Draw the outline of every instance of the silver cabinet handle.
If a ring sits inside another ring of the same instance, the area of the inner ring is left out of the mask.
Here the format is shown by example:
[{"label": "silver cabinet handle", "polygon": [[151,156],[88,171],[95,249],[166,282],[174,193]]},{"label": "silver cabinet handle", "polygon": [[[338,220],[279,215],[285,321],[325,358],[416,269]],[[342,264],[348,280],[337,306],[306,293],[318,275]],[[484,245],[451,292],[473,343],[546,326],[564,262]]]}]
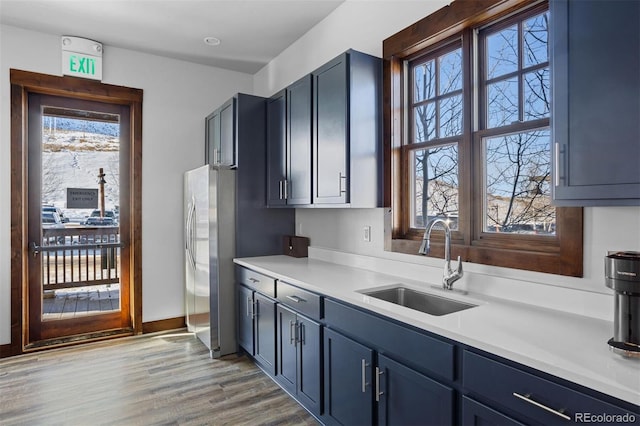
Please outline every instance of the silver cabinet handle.
[{"label": "silver cabinet handle", "polygon": [[251,277],[250,279],[249,277],[249,281],[251,281],[253,283],[258,283],[261,281],[255,278]]},{"label": "silver cabinet handle", "polygon": [[279,199],[282,200],[283,198],[283,180],[280,180],[279,183]]},{"label": "silver cabinet handle", "polygon": [[361,390],[362,388],[362,393],[366,393],[366,388],[369,384],[366,380],[366,369],[369,365],[364,358],[361,361],[361,371],[362,385]]},{"label": "silver cabinet handle", "polygon": [[[339,175],[339,189],[341,194],[347,192],[345,188],[344,190],[343,187],[343,180],[345,183],[346,184],[347,176],[342,174],[342,172],[340,172]],[[345,186],[346,189],[346,185]]]},{"label": "silver cabinet handle", "polygon": [[292,295],[294,296],[287,295],[286,298],[296,303],[306,302],[306,300],[298,296]]},{"label": "silver cabinet handle", "polygon": [[302,345],[304,345],[305,341],[304,332],[304,324],[302,323],[298,323],[296,329],[297,327],[297,342],[301,344]]},{"label": "silver cabinet handle", "polygon": [[284,180],[283,182],[284,194],[284,199],[287,200],[289,199],[288,192],[288,188],[289,182],[288,180]]},{"label": "silver cabinet handle", "polygon": [[295,335],[297,327],[296,325],[297,325],[295,321],[290,321],[290,343],[291,345],[295,345],[297,340]]},{"label": "silver cabinet handle", "polygon": [[382,371],[377,367],[376,368],[376,382],[375,387],[376,385],[375,393],[376,391],[375,398],[376,402],[380,402],[380,396],[384,394],[385,393],[380,391],[380,376],[385,373]]},{"label": "silver cabinet handle", "polygon": [[248,317],[252,317],[253,319],[253,315],[251,307],[252,303],[252,297],[247,297],[246,300],[246,316]]},{"label": "silver cabinet handle", "polygon": [[527,394],[523,395],[519,394],[520,393],[513,392],[513,396],[514,396],[530,404],[542,409],[546,411],[562,418],[566,420],[571,421],[571,417],[563,413],[564,409],[558,410],[553,409],[531,399],[531,394]]},{"label": "silver cabinet handle", "polygon": [[560,144],[556,142],[554,145],[555,156],[554,161],[555,170],[554,171],[554,178],[555,186],[559,186],[560,184],[560,173],[559,168],[560,162],[559,158],[560,154]]}]

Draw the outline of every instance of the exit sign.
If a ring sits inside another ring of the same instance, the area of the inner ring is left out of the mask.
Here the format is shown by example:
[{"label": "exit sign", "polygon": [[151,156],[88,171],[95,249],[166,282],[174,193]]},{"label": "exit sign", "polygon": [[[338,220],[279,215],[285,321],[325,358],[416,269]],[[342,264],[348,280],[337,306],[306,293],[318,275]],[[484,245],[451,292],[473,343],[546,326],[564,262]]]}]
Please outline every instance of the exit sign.
[{"label": "exit sign", "polygon": [[92,40],[69,36],[61,36],[62,54],[62,74],[79,77],[102,81],[102,44]]}]

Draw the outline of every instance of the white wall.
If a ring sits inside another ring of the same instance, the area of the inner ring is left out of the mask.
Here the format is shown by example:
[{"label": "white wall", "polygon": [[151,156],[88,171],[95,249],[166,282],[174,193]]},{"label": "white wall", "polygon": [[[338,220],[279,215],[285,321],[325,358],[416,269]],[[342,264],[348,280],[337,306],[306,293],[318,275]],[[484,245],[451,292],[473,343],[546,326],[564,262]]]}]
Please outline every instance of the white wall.
[{"label": "white wall", "polygon": [[[106,45],[103,66],[103,83],[143,89],[142,239],[143,267],[143,322],[184,316],[182,230],[182,172],[203,164],[204,142],[204,117],[236,92],[252,92],[252,75],[239,73],[112,47]],[[10,343],[10,97],[9,68],[55,75],[61,75],[61,56],[58,36],[29,31],[2,25],[0,31],[0,311],[0,344]]]},{"label": "white wall", "polygon": [[[292,45],[257,74],[254,79],[256,93],[268,96],[308,73],[350,47],[376,56],[382,56],[382,40],[419,20],[448,3],[444,1],[374,1],[348,0],[328,17]],[[606,294],[610,293],[604,285],[604,257],[607,250],[640,250],[640,207],[620,207],[616,208],[586,208],[584,230],[584,278],[574,278],[480,265],[466,265],[465,285],[472,287],[474,274],[478,282],[491,281],[491,276],[537,284],[577,289]],[[384,252],[385,209],[296,209],[297,234],[310,237],[312,246],[412,263],[441,267],[441,260],[388,252]],[[362,236],[364,226],[372,226],[372,242],[364,242]]]}]

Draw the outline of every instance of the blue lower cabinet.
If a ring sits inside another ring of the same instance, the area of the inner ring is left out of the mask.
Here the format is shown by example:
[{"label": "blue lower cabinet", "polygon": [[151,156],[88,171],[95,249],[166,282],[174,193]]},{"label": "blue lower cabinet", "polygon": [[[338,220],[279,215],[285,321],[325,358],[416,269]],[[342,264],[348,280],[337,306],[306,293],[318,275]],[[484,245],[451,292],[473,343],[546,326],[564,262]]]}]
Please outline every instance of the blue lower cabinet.
[{"label": "blue lower cabinet", "polygon": [[252,356],[255,354],[254,347],[254,316],[253,311],[254,305],[253,301],[254,291],[244,286],[239,285],[236,289],[237,293],[238,330],[238,343],[248,354]]},{"label": "blue lower cabinet", "polygon": [[358,425],[373,425],[373,393],[372,386],[374,358],[374,351],[330,329],[324,329],[324,411],[322,419],[325,424]]},{"label": "blue lower cabinet", "polygon": [[357,425],[411,425],[433,426],[452,425],[454,421],[454,390],[379,353],[332,330],[324,329],[324,386],[325,400],[323,420],[326,424]]},{"label": "blue lower cabinet", "polygon": [[256,292],[254,295],[254,325],[255,329],[254,350],[254,357],[257,362],[260,363],[269,374],[275,375],[276,371],[276,339],[275,335],[276,327],[275,323],[276,319],[276,302]]},{"label": "blue lower cabinet", "polygon": [[374,373],[374,395],[377,402],[378,425],[452,425],[454,417],[454,390],[422,374],[384,356],[378,354],[378,365]]},{"label": "blue lower cabinet", "polygon": [[523,426],[525,425],[487,406],[465,396],[462,396],[462,426]]},{"label": "blue lower cabinet", "polygon": [[281,385],[286,390],[311,412],[316,415],[320,415],[321,399],[321,325],[277,303],[277,362],[276,379]]}]

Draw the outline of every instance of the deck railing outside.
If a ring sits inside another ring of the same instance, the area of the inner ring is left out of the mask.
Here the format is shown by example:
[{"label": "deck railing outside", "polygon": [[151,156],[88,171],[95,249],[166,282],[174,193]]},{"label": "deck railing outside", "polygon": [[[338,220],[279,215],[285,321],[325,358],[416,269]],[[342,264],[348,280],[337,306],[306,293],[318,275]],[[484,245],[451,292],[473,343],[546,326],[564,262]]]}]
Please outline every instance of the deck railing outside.
[{"label": "deck railing outside", "polygon": [[120,242],[119,227],[115,226],[105,227],[51,228],[43,229],[43,240],[41,245],[38,249],[42,257],[42,278],[43,290],[55,290],[98,285],[120,283]]}]

